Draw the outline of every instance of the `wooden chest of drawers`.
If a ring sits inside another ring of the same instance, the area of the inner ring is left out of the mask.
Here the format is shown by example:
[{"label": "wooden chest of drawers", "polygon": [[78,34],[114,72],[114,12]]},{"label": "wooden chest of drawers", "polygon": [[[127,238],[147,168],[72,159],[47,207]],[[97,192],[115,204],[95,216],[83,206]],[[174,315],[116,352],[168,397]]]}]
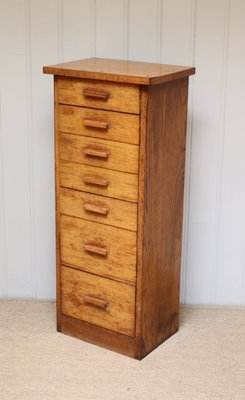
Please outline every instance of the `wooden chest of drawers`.
[{"label": "wooden chest of drawers", "polygon": [[188,77],[195,73],[194,68],[101,59],[89,59],[45,67],[43,71],[54,75],[55,95],[56,171],[57,291],[57,326],[59,331],[111,349],[135,358],[140,359],[177,331],[179,312],[179,288],[183,203]]}]

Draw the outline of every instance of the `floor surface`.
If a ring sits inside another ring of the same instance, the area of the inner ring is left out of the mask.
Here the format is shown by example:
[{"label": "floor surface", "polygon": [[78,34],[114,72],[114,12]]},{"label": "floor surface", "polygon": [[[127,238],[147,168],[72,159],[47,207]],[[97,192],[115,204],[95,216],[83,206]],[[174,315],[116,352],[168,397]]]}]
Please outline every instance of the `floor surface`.
[{"label": "floor surface", "polygon": [[55,321],[55,304],[51,302],[19,301],[2,301],[0,303],[0,400],[7,400],[157,400],[245,400],[245,309],[233,309],[182,307],[180,331],[140,362],[56,332]]}]

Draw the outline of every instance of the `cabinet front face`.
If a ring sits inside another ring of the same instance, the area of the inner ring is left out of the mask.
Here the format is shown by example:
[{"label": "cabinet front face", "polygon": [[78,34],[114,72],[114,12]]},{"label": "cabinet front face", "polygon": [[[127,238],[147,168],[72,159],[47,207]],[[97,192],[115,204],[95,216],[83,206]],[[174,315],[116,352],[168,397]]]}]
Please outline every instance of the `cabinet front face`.
[{"label": "cabinet front face", "polygon": [[106,330],[109,336],[112,332],[120,338],[133,341],[130,347],[134,347],[136,315],[137,241],[139,173],[140,87],[133,85],[107,83],[78,79],[68,79],[58,78],[55,85],[56,95],[56,176],[58,249],[58,289],[59,303],[58,310],[61,320],[64,316],[96,328]]}]

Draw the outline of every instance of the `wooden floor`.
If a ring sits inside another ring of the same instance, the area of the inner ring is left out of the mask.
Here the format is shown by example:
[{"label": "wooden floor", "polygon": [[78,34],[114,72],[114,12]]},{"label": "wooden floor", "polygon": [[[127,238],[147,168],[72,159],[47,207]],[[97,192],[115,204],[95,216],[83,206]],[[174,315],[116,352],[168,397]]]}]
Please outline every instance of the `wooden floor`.
[{"label": "wooden floor", "polygon": [[55,327],[55,304],[51,302],[17,301],[1,301],[0,302],[0,400],[7,400],[124,400],[245,400],[245,309],[237,309],[182,307],[180,331],[142,361],[136,361],[67,336],[57,333]]}]

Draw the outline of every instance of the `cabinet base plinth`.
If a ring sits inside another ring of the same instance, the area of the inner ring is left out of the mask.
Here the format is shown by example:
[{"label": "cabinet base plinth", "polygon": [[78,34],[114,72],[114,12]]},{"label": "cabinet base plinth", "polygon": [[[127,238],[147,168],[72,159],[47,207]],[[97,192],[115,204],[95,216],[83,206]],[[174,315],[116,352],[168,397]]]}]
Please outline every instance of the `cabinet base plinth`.
[{"label": "cabinet base plinth", "polygon": [[60,332],[77,338],[93,344],[97,345],[133,358],[139,359],[143,357],[138,357],[137,344],[136,339],[131,337],[114,332],[95,325],[90,324],[84,321],[79,320],[62,314],[61,319],[60,329],[58,328]]},{"label": "cabinet base plinth", "polygon": [[172,331],[168,330],[165,335],[162,335],[161,340],[155,347],[146,351],[144,344],[141,340],[117,333],[89,323],[61,314],[60,323],[56,330],[62,333],[90,343],[110,350],[127,356],[139,360],[143,359],[148,354],[171,336],[177,332],[179,326],[173,326]]}]

